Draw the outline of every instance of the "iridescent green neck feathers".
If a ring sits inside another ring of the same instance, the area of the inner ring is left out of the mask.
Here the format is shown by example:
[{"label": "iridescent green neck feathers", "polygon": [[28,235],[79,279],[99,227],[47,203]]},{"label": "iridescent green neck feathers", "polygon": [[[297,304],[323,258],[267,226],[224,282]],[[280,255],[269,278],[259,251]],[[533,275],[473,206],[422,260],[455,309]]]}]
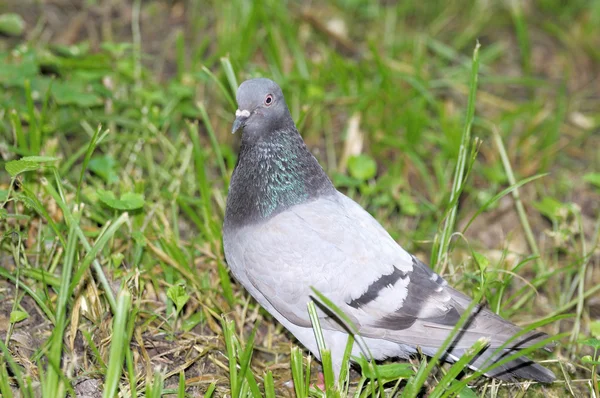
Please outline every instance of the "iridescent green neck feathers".
[{"label": "iridescent green neck feathers", "polygon": [[270,134],[261,134],[261,139],[243,139],[237,166],[233,173],[228,196],[225,226],[239,226],[264,221],[289,208],[324,195],[335,193],[335,188],[313,155],[309,152],[294,126],[282,130],[274,131]]}]

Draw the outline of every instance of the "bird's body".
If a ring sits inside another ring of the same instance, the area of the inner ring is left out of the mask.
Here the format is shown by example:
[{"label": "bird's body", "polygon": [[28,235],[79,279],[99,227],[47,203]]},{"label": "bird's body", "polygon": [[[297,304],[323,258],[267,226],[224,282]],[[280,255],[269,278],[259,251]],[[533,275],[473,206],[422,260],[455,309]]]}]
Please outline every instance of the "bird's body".
[{"label": "bird's body", "polygon": [[[233,130],[244,129],[238,163],[232,177],[227,203],[223,234],[225,255],[233,275],[260,304],[280,322],[307,348],[319,358],[319,352],[307,310],[307,303],[314,298],[313,288],[323,294],[348,316],[363,338],[373,358],[408,357],[419,347],[426,355],[434,355],[470,303],[471,299],[450,287],[446,281],[396,243],[379,223],[357,203],[337,191],[318,162],[306,147],[292,120],[279,87],[268,79],[255,79],[243,83],[238,90],[239,115]],[[519,328],[484,308],[476,307],[469,321],[453,342],[444,359],[451,361],[456,360],[481,337],[489,339],[489,346],[470,366],[475,369],[485,368],[504,355],[540,341],[544,335],[540,333],[526,333],[505,346],[505,350],[493,355],[496,348],[502,346],[518,332]],[[348,334],[342,322],[321,306],[320,319],[327,347],[331,349],[335,371],[339,372]],[[520,377],[547,382],[554,380],[552,372],[525,358],[518,358],[485,374],[504,379]],[[361,355],[360,345],[354,344],[353,355]]]}]

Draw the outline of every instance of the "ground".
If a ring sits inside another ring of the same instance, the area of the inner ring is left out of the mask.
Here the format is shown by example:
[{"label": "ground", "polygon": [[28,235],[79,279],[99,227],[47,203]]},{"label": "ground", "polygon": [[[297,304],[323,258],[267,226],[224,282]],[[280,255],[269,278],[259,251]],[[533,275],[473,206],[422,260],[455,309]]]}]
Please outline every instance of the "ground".
[{"label": "ground", "polygon": [[[229,359],[243,363],[243,350],[257,325],[250,371],[261,390],[270,370],[277,396],[294,396],[289,363],[294,340],[228,276],[221,246],[221,226],[228,182],[234,166],[240,138],[229,133],[235,110],[235,84],[249,77],[266,76],[279,82],[305,140],[338,187],[370,211],[406,249],[418,255],[462,291],[474,297],[483,288],[486,305],[521,326],[540,323],[538,329],[560,337],[553,354],[534,354],[557,374],[559,381],[551,385],[499,385],[483,378],[471,385],[476,396],[591,396],[593,363],[585,360],[600,334],[600,252],[598,248],[600,229],[600,7],[597,2],[576,1],[488,2],[364,2],[351,0],[317,3],[269,1],[253,4],[244,2],[7,0],[0,5],[0,15],[17,14],[24,22],[23,31],[6,31],[0,22],[0,57],[0,338],[6,357],[0,364],[2,395],[28,385],[32,394],[58,392],[64,375],[73,396],[98,396],[113,379],[122,393],[151,394],[164,378],[164,392],[176,393],[183,384],[188,395],[228,396],[236,389]],[[462,185],[452,188],[461,140],[470,133],[464,169],[469,171]],[[448,367],[429,372],[423,392],[433,393]],[[476,96],[468,101],[474,78],[472,59],[477,42],[480,46]],[[128,303],[121,290],[132,294],[121,329],[117,323],[119,303]],[[351,391],[361,377],[360,368],[351,372]],[[226,337],[224,320],[233,320],[233,336]],[[469,104],[475,105],[471,130],[467,129]],[[124,350],[110,351],[122,337]],[[445,226],[453,207],[457,219]],[[24,156],[46,157],[11,163]],[[313,379],[321,367],[313,360]]]}]

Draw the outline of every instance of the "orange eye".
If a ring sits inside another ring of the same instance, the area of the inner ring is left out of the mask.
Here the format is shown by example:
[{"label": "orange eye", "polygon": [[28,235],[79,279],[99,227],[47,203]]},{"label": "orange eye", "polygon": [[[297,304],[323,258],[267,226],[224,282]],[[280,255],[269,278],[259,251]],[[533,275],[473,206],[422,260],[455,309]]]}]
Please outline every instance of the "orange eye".
[{"label": "orange eye", "polygon": [[273,96],[270,94],[268,94],[265,98],[264,103],[266,104],[264,105],[270,106],[273,102]]}]

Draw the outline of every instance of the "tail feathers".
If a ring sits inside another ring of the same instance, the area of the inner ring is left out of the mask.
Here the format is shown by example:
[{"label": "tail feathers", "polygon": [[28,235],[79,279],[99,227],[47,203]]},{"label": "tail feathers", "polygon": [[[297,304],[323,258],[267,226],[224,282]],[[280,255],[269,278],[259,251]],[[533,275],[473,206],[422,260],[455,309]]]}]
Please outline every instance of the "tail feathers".
[{"label": "tail feathers", "polygon": [[[495,367],[491,370],[485,372],[486,376],[495,378],[506,381],[516,381],[516,379],[527,379],[545,383],[550,383],[555,381],[556,377],[552,371],[538,364],[526,357],[519,357],[502,365]],[[484,351],[470,363],[469,367],[474,370],[485,370],[490,367],[495,363],[515,353],[516,351],[508,349],[494,355],[494,349],[489,348]],[[458,359],[464,352],[453,352],[449,355],[454,359]]]},{"label": "tail feathers", "polygon": [[[540,342],[548,337],[545,333],[533,331],[527,332],[518,337],[513,337],[522,329],[484,308],[479,308],[464,336],[457,338],[458,343],[463,346],[472,344],[473,340],[470,335],[473,331],[482,335],[488,334],[491,346],[484,350],[471,362],[470,367],[475,370],[484,370],[496,363],[514,354],[520,350]],[[522,356],[515,359],[486,372],[485,375],[503,380],[513,381],[517,378],[534,380],[539,382],[548,383],[553,382],[556,378],[554,373],[526,357]],[[458,304],[464,307],[468,306],[471,299],[461,293],[452,289],[451,292],[454,299]],[[450,356],[456,359],[465,353],[465,349],[451,349]],[[548,351],[552,350],[554,343],[548,343],[543,348]],[[508,346],[505,350],[495,353],[497,346]]]}]

